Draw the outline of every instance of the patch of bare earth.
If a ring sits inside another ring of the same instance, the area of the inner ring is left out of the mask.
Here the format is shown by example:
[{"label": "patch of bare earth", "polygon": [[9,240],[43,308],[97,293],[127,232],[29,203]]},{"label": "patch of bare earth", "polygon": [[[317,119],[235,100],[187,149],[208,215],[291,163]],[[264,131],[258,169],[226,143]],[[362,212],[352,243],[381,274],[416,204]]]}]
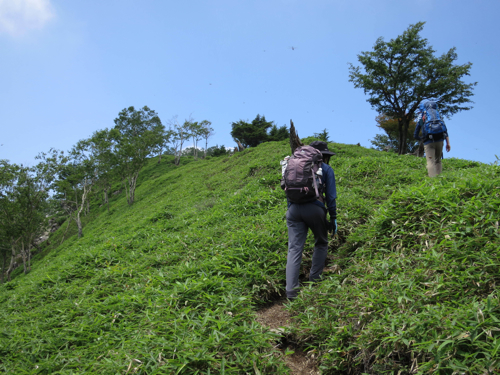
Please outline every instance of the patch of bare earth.
[{"label": "patch of bare earth", "polygon": [[[286,344],[282,347],[279,345],[276,346],[281,350],[283,359],[285,363],[290,369],[292,374],[297,375],[318,375],[319,373],[314,359],[310,357],[302,350],[290,344]],[[257,321],[263,326],[276,333],[281,333],[280,328],[290,325],[291,317],[289,313],[283,305],[283,301],[278,301],[274,304],[257,311]],[[295,352],[293,354],[285,355],[286,350]]]}]

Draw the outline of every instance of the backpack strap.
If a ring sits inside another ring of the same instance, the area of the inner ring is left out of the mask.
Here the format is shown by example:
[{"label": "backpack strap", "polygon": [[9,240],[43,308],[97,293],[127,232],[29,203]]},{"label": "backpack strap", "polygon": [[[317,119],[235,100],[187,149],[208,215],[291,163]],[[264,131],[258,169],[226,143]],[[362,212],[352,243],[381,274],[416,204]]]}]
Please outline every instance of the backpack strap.
[{"label": "backpack strap", "polygon": [[316,195],[317,200],[318,199],[320,198],[317,184],[314,168],[311,168],[312,173],[313,183]]}]

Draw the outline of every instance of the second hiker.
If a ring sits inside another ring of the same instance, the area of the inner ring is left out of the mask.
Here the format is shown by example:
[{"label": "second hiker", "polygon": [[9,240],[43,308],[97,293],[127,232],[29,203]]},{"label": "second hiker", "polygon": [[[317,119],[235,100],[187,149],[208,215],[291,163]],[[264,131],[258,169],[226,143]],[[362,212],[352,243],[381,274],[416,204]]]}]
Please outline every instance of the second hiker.
[{"label": "second hiker", "polygon": [[[309,280],[316,281],[320,279],[324,267],[328,249],[328,232],[337,233],[336,210],[336,185],[334,171],[328,164],[331,156],[336,154],[328,150],[327,142],[314,141],[310,145],[297,148],[292,156],[283,168],[283,177],[281,185],[287,194],[288,206],[286,216],[288,231],[288,251],[286,269],[286,294],[289,299],[297,298],[299,287],[299,276],[303,250],[309,229],[313,232],[315,243]],[[327,212],[329,213],[330,221],[327,220]]]},{"label": "second hiker", "polygon": [[[446,140],[446,149],[448,153],[451,148],[448,134],[446,126],[441,118],[436,100],[429,99],[420,104],[420,110],[417,119],[417,125],[414,134],[414,138],[423,140],[425,153],[427,162],[428,176],[430,177],[434,177],[440,174],[442,170],[443,141]],[[422,137],[419,137],[420,130],[422,130]]]}]

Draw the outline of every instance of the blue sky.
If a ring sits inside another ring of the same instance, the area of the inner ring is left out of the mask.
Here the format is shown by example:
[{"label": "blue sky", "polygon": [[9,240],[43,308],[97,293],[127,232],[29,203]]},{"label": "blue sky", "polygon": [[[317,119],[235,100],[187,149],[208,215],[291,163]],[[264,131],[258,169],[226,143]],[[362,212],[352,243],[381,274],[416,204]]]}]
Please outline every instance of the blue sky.
[{"label": "blue sky", "polygon": [[114,126],[113,120],[123,108],[148,106],[157,112],[165,125],[174,115],[182,120],[191,116],[195,121],[210,120],[216,132],[208,145],[235,146],[230,134],[232,122],[254,119],[258,113],[281,126],[293,119],[300,136],[306,137],[327,127],[332,141],[371,147],[370,141],[378,131],[375,122],[376,113],[366,101],[367,97],[348,80],[348,62],[357,65],[357,54],[371,50],[378,36],[388,40],[398,36],[411,24],[421,21],[427,22],[422,33],[440,56],[453,47],[457,48],[458,64],[474,63],[467,82],[479,82],[474,91],[474,109],[456,114],[447,122],[452,150],[444,156],[492,163],[499,154],[500,127],[496,124],[498,99],[500,50],[499,1],[393,0],[366,1],[322,0],[187,0],[183,1],[157,0],[0,0],[0,158],[16,163],[33,164],[35,155],[52,147],[66,151],[79,140],[90,136],[94,131]]}]

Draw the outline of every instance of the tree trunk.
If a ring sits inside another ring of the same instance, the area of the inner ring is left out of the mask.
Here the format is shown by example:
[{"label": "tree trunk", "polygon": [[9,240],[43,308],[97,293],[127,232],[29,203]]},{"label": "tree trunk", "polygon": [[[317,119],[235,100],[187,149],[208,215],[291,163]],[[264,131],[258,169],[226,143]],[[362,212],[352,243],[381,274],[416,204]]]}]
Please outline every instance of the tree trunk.
[{"label": "tree trunk", "polygon": [[398,147],[398,155],[402,155],[403,153],[403,131],[403,121],[402,119],[398,119],[398,134],[399,138]]},{"label": "tree trunk", "polygon": [[135,192],[137,180],[139,172],[134,172],[134,174],[130,177],[129,182],[129,195],[128,204],[131,205],[134,203],[135,197]]},{"label": "tree trunk", "polygon": [[162,156],[163,149],[161,148],[159,152],[159,158],[157,163],[160,164],[161,160],[161,156]]},{"label": "tree trunk", "polygon": [[4,282],[4,277],[6,269],[7,257],[7,251],[4,251],[2,254],[2,265],[1,276],[0,283],[3,284]]},{"label": "tree trunk", "polygon": [[31,247],[32,249],[31,242],[32,244],[31,240],[30,243],[28,245],[27,250],[28,266],[28,272],[32,271],[31,270]]},{"label": "tree trunk", "polygon": [[84,237],[83,236],[83,231],[81,219],[81,214],[84,210],[86,206],[86,202],[88,205],[87,199],[91,189],[91,185],[88,185],[87,181],[85,181],[83,188],[82,198],[79,210],[77,212],[76,219],[78,230],[78,238]]},{"label": "tree trunk", "polygon": [[81,220],[80,215],[81,211],[79,210],[77,213],[76,220],[78,231],[78,238],[84,237],[83,236],[83,232]]},{"label": "tree trunk", "polygon": [[122,183],[124,187],[126,193],[127,203],[129,202],[129,195],[130,195],[129,191],[128,178],[124,178],[122,181]]},{"label": "tree trunk", "polygon": [[27,274],[27,255],[25,251],[25,245],[24,240],[21,240],[21,255],[23,262],[23,270],[24,274]]},{"label": "tree trunk", "polygon": [[292,156],[296,148],[297,148],[304,145],[303,144],[300,139],[296,131],[292,120],[290,120],[290,143]]},{"label": "tree trunk", "polygon": [[244,150],[246,148],[239,142],[241,141],[237,140],[238,149],[240,152]]},{"label": "tree trunk", "polygon": [[177,156],[177,158],[175,164],[176,166],[180,165],[180,160],[182,153],[184,139],[182,137],[179,142],[180,142],[179,148],[179,152]]},{"label": "tree trunk", "polygon": [[109,208],[109,201],[108,192],[108,188],[104,189],[104,202],[107,206],[107,210],[109,214],[110,209]]},{"label": "tree trunk", "polygon": [[404,117],[403,124],[403,141],[402,154],[406,154],[407,152],[407,139],[409,124],[409,119],[405,118]]},{"label": "tree trunk", "polygon": [[11,278],[10,275],[13,269],[14,262],[15,256],[15,246],[13,245],[12,244],[11,249],[12,251],[10,265],[9,263],[9,267],[6,272],[7,276],[7,281],[11,282]]}]

